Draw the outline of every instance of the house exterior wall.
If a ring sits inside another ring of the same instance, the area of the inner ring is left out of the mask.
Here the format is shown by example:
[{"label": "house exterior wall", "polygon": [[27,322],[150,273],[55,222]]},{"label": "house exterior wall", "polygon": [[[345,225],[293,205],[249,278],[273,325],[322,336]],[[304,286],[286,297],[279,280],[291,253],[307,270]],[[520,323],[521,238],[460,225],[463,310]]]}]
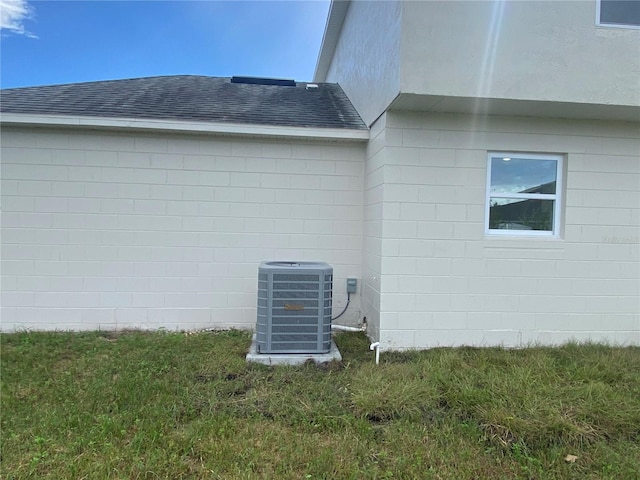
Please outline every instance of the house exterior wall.
[{"label": "house exterior wall", "polygon": [[[257,269],[262,260],[323,260],[334,266],[334,311],[339,312],[346,302],[346,276],[361,277],[364,145],[359,143],[157,134],[130,134],[113,132],[8,128],[2,130],[2,329],[95,329],[150,328],[185,329],[238,327],[251,329],[255,323]],[[361,320],[359,294],[355,296],[342,322],[355,324]]]},{"label": "house exterior wall", "polygon": [[[383,208],[377,211],[383,218],[375,224],[381,238],[380,252],[379,337],[383,350],[471,344],[519,346],[534,342],[552,344],[574,339],[600,340],[640,344],[640,174],[638,124],[511,117],[485,117],[480,119],[465,115],[388,112],[384,115],[384,129],[374,137],[385,141],[368,160],[366,171],[379,170]],[[565,158],[564,221],[560,238],[489,236],[483,231],[488,151],[507,151],[562,154]],[[369,178],[367,188],[375,183]]]},{"label": "house exterior wall", "polygon": [[[470,112],[478,106],[464,99],[486,98],[493,100],[493,108],[510,109],[499,114],[531,115],[533,106],[525,101],[537,102],[535,115],[592,118],[600,118],[599,112],[584,107],[588,105],[605,106],[613,119],[633,119],[637,114],[624,109],[640,106],[640,54],[640,29],[595,26],[597,0],[584,0],[568,2],[501,0],[489,1],[372,1],[352,0],[350,4],[326,75],[315,80],[339,83],[367,124],[371,125],[394,101],[399,94],[413,96],[399,108],[436,111]],[[567,105],[559,110],[552,105],[558,101]]]},{"label": "house exterior wall", "polygon": [[367,1],[359,1],[350,3],[326,78],[320,80],[339,83],[365,122],[369,125],[380,115],[398,94],[400,90],[400,34],[402,3],[398,1],[373,2]]},{"label": "house exterior wall", "polygon": [[388,162],[385,158],[385,132],[386,116],[382,115],[373,125],[370,132],[370,141],[367,147],[364,177],[364,217],[363,234],[362,303],[362,307],[367,319],[367,333],[373,338],[379,338],[380,332],[380,317],[381,285],[384,280],[382,276],[382,226],[384,203],[384,168]]},{"label": "house exterior wall", "polygon": [[640,29],[595,26],[597,0],[586,0],[566,2],[497,0],[493,1],[454,1],[404,2],[402,6],[401,75],[401,92],[460,97],[479,97],[636,106],[640,106],[640,54]]}]

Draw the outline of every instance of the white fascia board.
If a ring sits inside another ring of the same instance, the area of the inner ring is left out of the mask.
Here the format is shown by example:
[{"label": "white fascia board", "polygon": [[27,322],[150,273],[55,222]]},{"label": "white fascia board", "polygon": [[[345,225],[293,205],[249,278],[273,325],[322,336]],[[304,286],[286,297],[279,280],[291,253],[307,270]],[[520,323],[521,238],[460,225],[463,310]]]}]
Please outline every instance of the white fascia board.
[{"label": "white fascia board", "polygon": [[400,93],[386,110],[403,110],[442,113],[460,113],[478,115],[492,115],[538,117],[595,120],[613,120],[629,122],[637,122],[640,117],[640,105],[621,105],[586,103],[564,102],[552,100],[538,100],[499,98],[475,97],[459,97],[411,93]]},{"label": "white fascia board", "polygon": [[82,116],[50,115],[41,115],[10,113],[3,113],[0,117],[0,123],[5,126],[19,125],[24,126],[81,127],[87,128],[121,130],[146,130],[229,135],[279,137],[337,140],[368,141],[369,137],[369,130],[326,128],[317,128],[241,124],[178,121],[166,120],[117,118]]},{"label": "white fascia board", "polygon": [[320,49],[314,74],[314,82],[326,82],[326,78],[340,35],[343,23],[351,0],[332,0],[331,3]]}]

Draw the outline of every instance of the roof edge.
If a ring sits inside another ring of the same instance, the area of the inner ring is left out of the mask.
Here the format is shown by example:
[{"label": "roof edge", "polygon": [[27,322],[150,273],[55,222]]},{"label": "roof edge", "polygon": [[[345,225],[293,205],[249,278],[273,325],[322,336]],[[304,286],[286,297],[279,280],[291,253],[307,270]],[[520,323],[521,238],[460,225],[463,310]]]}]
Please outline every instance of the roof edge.
[{"label": "roof edge", "polygon": [[171,121],[164,120],[96,117],[86,116],[45,115],[10,113],[1,113],[0,118],[0,124],[4,126],[47,126],[69,128],[73,127],[118,130],[132,130],[165,131],[191,133],[204,133],[228,135],[259,136],[297,138],[358,141],[364,142],[369,140],[369,129],[353,129],[277,126],[208,122]]},{"label": "roof edge", "polygon": [[313,78],[315,82],[326,82],[326,78],[340,35],[346,14],[352,0],[332,0],[319,53]]}]

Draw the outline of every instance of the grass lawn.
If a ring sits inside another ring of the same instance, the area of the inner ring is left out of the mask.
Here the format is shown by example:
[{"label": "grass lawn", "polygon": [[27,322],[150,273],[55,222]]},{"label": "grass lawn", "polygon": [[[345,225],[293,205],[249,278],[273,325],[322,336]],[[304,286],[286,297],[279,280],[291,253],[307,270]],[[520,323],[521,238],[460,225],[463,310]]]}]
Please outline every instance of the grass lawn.
[{"label": "grass lawn", "polygon": [[107,479],[209,478],[214,479],[573,479],[640,479],[640,349],[585,345],[517,350],[460,348],[401,353],[383,352],[378,367],[364,335],[345,333],[335,337],[345,360],[324,366],[272,367],[246,364],[244,357],[251,339],[247,332],[229,331],[212,333],[22,333],[1,335],[1,478]]}]

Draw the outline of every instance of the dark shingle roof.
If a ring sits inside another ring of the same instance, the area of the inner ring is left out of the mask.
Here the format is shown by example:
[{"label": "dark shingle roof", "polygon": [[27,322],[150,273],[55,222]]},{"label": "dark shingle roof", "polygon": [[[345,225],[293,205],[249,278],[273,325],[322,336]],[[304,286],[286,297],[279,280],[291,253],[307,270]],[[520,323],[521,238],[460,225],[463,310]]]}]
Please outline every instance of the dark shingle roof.
[{"label": "dark shingle roof", "polygon": [[199,76],[164,76],[155,77],[7,89],[0,91],[0,111],[10,113],[151,119],[303,127],[353,129],[367,129],[355,109],[338,84],[320,83],[317,88],[307,88],[308,83],[296,83],[292,86],[233,83],[230,78]]}]

